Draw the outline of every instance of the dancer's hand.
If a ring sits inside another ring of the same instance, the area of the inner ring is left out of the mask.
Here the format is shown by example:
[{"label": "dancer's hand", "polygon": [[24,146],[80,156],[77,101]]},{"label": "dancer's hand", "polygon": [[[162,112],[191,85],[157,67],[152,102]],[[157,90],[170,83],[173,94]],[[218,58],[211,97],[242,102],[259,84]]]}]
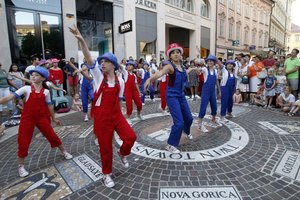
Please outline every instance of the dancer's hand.
[{"label": "dancer's hand", "polygon": [[69,27],[70,32],[79,40],[83,40],[83,38],[80,32],[76,26],[74,24],[73,27]]}]

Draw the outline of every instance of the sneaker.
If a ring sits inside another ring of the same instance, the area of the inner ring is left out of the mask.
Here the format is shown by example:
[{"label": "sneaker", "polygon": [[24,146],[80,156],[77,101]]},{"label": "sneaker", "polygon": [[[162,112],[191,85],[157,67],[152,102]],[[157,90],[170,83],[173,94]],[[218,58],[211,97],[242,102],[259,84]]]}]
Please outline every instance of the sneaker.
[{"label": "sneaker", "polygon": [[155,102],[155,99],[152,99],[152,102]]},{"label": "sneaker", "polygon": [[68,160],[72,159],[73,157],[71,154],[65,151],[63,154],[65,159]]},{"label": "sneaker", "polygon": [[145,103],[142,103],[142,106],[145,106]]},{"label": "sneaker", "polygon": [[220,122],[224,124],[230,121],[224,117],[221,117],[221,118]]},{"label": "sneaker", "polygon": [[162,110],[163,115],[167,115],[168,114],[167,110]]},{"label": "sneaker", "polygon": [[94,142],[96,146],[99,146],[98,139],[95,139]]},{"label": "sneaker", "polygon": [[108,174],[104,174],[103,177],[104,185],[107,187],[111,188],[115,186],[115,184],[110,175]]},{"label": "sneaker", "polygon": [[190,134],[183,133],[186,135],[187,139],[192,140],[193,140],[193,136],[190,132]]},{"label": "sneaker", "polygon": [[132,125],[134,123],[131,121],[132,120],[128,118],[127,121],[129,125]]},{"label": "sneaker", "polygon": [[263,108],[267,109],[268,107],[268,105],[265,105]]},{"label": "sneaker", "polygon": [[205,133],[209,132],[204,125],[199,125],[198,129],[202,132]]},{"label": "sneaker", "polygon": [[84,120],[84,122],[87,122],[89,119],[87,114],[86,113]]},{"label": "sneaker", "polygon": [[127,168],[129,167],[129,163],[126,158],[126,157],[121,155],[119,151],[118,150],[118,154],[124,167]]},{"label": "sneaker", "polygon": [[171,153],[178,153],[176,154],[180,153],[180,150],[179,150],[175,147],[171,145],[167,145],[166,148],[166,150],[170,152]]},{"label": "sneaker", "polygon": [[226,117],[229,118],[234,118],[235,117],[232,113],[228,113]]},{"label": "sneaker", "polygon": [[139,120],[143,121],[144,119],[141,114],[139,114],[136,116],[140,119]]},{"label": "sneaker", "polygon": [[19,172],[19,176],[21,177],[25,177],[29,175],[29,173],[24,167],[24,165],[19,165],[18,172]]},{"label": "sneaker", "polygon": [[212,120],[212,124],[215,126],[219,127],[223,126],[222,123],[218,122],[220,121],[216,119],[214,120]]},{"label": "sneaker", "polygon": [[197,99],[201,99],[201,97],[197,95],[196,96]]}]

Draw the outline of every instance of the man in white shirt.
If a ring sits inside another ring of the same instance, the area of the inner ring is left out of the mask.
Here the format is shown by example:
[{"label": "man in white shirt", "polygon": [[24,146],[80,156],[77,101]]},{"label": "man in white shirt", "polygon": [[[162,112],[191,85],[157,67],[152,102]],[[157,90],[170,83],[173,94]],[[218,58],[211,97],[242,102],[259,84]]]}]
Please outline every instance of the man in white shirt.
[{"label": "man in white shirt", "polygon": [[24,78],[30,79],[31,77],[29,73],[29,71],[30,71],[36,68],[37,65],[38,67],[39,58],[35,57],[32,57],[32,61],[31,59],[32,63],[32,65],[28,66],[25,70],[24,76],[26,77]]}]

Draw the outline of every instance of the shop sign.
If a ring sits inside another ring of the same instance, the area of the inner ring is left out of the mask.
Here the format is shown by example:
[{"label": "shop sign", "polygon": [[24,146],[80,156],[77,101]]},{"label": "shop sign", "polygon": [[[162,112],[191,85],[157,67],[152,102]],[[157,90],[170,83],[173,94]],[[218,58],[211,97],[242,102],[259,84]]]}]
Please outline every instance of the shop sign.
[{"label": "shop sign", "polygon": [[156,3],[153,2],[148,0],[136,0],[135,3],[136,5],[140,5],[148,8],[155,9],[156,11]]},{"label": "shop sign", "polygon": [[232,46],[239,46],[240,42],[239,40],[233,40],[232,42]]},{"label": "shop sign", "polygon": [[119,33],[123,34],[124,33],[132,31],[132,20],[130,20],[125,22],[121,24],[120,23],[119,29]]},{"label": "shop sign", "polygon": [[227,49],[227,54],[232,54],[233,55],[234,54],[234,50],[232,49]]}]

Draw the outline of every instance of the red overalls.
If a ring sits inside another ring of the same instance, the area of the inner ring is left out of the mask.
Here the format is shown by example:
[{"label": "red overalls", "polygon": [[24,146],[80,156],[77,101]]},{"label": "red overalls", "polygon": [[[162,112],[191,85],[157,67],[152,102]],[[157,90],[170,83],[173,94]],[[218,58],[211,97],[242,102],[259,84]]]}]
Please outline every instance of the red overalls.
[{"label": "red overalls", "polygon": [[166,79],[163,83],[161,80],[160,85],[160,91],[161,103],[161,107],[164,111],[166,107],[166,91],[168,83],[168,74],[166,75]]},{"label": "red overalls", "polygon": [[31,85],[31,91],[30,95],[28,99],[25,103],[22,113],[20,121],[20,125],[18,131],[18,156],[21,158],[25,158],[28,154],[28,150],[33,134],[35,125],[41,132],[46,138],[49,141],[52,148],[60,146],[62,143],[54,131],[51,125],[50,112],[46,103],[45,100],[44,88],[41,89],[39,93],[36,93],[33,85]]},{"label": "red overalls", "polygon": [[[119,100],[120,85],[117,76],[115,76],[115,87],[108,87],[107,78],[104,74],[104,78],[98,91],[94,95],[94,99],[92,109],[93,109],[92,113],[94,120],[94,132],[98,139],[100,149],[100,153],[102,164],[102,174],[108,174],[112,173],[112,169],[113,151],[112,143],[114,131],[116,131],[120,138],[123,142],[120,148],[120,153],[123,157],[129,155],[136,139],[136,136],[132,128],[131,128],[122,114],[120,107]],[[95,103],[101,94],[101,101],[100,106],[95,106]]]},{"label": "red overalls", "polygon": [[140,112],[142,109],[142,103],[141,99],[139,95],[139,93],[136,87],[135,79],[135,75],[128,72],[128,76],[127,81],[125,84],[125,89],[124,94],[126,102],[126,106],[127,112],[126,111],[127,116],[130,116],[132,113],[133,109],[132,102],[133,99],[137,107],[137,111]]}]

